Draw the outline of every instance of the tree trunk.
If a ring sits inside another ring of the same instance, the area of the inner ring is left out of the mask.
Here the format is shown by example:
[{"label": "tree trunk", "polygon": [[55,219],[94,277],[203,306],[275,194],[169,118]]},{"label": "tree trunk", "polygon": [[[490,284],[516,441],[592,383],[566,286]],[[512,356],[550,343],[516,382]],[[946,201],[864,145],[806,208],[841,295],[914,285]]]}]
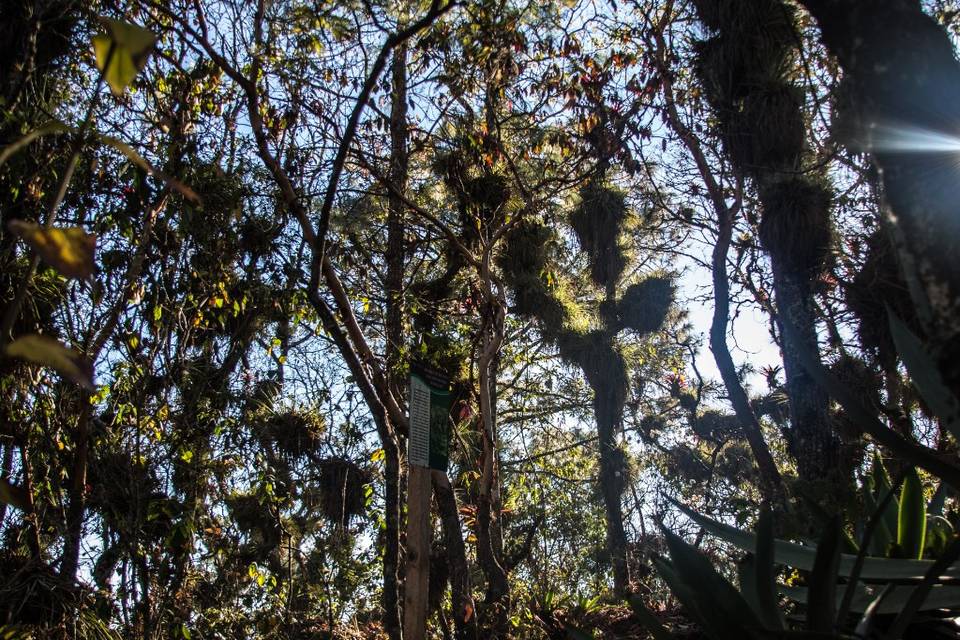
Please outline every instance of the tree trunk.
[{"label": "tree trunk", "polygon": [[[787,435],[802,481],[816,483],[834,494],[827,496],[828,509],[835,508],[849,481],[849,470],[839,468],[840,444],[834,432],[827,395],[812,380],[797,358],[798,350],[818,354],[813,284],[828,265],[831,221],[829,184],[815,172],[797,173],[808,164],[808,125],[804,118],[802,93],[785,72],[786,64],[793,64],[796,28],[789,5],[774,1],[759,4],[715,2],[698,3],[699,14],[713,35],[708,41],[713,48],[702,50],[698,62],[706,94],[720,121],[725,150],[741,175],[753,179],[763,209],[759,232],[761,244],[770,256],[778,315],[786,316],[796,331],[780,333],[790,412],[790,430]],[[717,69],[711,66],[732,56],[743,62],[741,70]],[[768,29],[761,49],[755,49],[757,30]],[[846,475],[840,482],[821,483],[827,476],[838,480],[837,475]],[[745,117],[746,113],[764,114],[767,120]],[[731,74],[729,79],[717,80],[717,74]],[[780,129],[770,128],[769,121],[779,122]],[[769,99],[771,93],[781,96],[777,101]],[[770,60],[780,60],[783,64],[770,64]]]},{"label": "tree trunk", "polygon": [[797,351],[802,349],[808,353],[819,353],[816,329],[816,315],[812,293],[779,265],[775,255],[771,255],[778,315],[788,315],[797,333],[790,337],[782,332],[782,323],[778,318],[782,339],[782,350],[791,426],[787,443],[797,463],[800,479],[815,481],[833,479],[830,485],[843,488],[845,480],[836,477],[838,471],[845,473],[840,464],[840,443],[833,429],[827,394],[811,377],[798,359]]},{"label": "tree trunk", "polygon": [[[391,140],[390,179],[398,193],[391,192],[388,203],[388,233],[385,259],[387,267],[386,282],[387,305],[386,314],[386,334],[387,388],[399,399],[403,397],[403,378],[401,374],[403,334],[403,291],[405,256],[404,245],[404,204],[401,196],[406,190],[408,156],[406,143],[407,127],[406,44],[401,44],[394,50],[392,68]],[[400,445],[394,429],[387,434],[389,442],[384,442],[385,458],[386,536],[383,565],[383,589],[384,627],[391,640],[399,640],[402,634],[399,590],[401,473]]]},{"label": "tree trunk", "polygon": [[499,500],[494,407],[496,376],[493,364],[503,340],[504,306],[493,293],[490,269],[490,252],[485,251],[481,272],[485,290],[487,316],[482,325],[483,347],[478,362],[479,393],[483,449],[481,477],[477,508],[476,529],[478,560],[487,581],[487,590],[484,602],[484,617],[489,638],[505,638],[508,634],[508,620],[510,604],[509,584],[502,557],[498,553],[497,533],[499,529],[500,505]]},{"label": "tree trunk", "polygon": [[622,515],[621,497],[618,488],[624,481],[613,476],[620,471],[615,470],[615,453],[617,446],[613,427],[598,425],[601,469],[600,482],[605,508],[607,545],[610,554],[614,578],[614,588],[617,595],[624,596],[628,594],[630,582],[629,566],[627,560],[627,540]]},{"label": "tree trunk", "polygon": [[472,595],[472,587],[466,555],[466,549],[463,541],[458,507],[453,489],[445,473],[434,469],[432,477],[437,506],[440,516],[443,537],[450,574],[452,611],[458,640],[477,640],[478,634],[474,603]]},{"label": "tree trunk", "polygon": [[750,405],[748,396],[737,374],[736,367],[726,341],[729,318],[729,281],[726,264],[732,234],[734,210],[728,206],[723,192],[710,167],[697,136],[684,123],[678,113],[670,74],[665,57],[666,45],[661,32],[655,31],[653,41],[656,50],[653,58],[662,77],[668,121],[689,151],[705,184],[717,218],[718,236],[712,253],[712,275],[715,305],[710,334],[710,347],[736,415],[741,424],[759,469],[761,477],[761,491],[764,499],[775,503],[782,502],[785,498],[783,483],[775,462],[762,433],[760,423]]},{"label": "tree trunk", "polygon": [[726,267],[726,262],[732,234],[732,221],[730,212],[721,199],[714,199],[718,217],[718,234],[712,257],[714,300],[715,305],[710,334],[710,347],[731,403],[757,463],[761,479],[761,491],[764,499],[775,504],[784,503],[785,497],[781,477],[761,431],[761,426],[749,402],[748,396],[738,376],[734,362],[726,341],[729,316],[729,282]]},{"label": "tree trunk", "polygon": [[89,392],[81,389],[78,401],[80,406],[76,430],[76,447],[67,514],[67,529],[60,566],[60,577],[71,582],[75,581],[79,563],[79,556],[83,533],[83,521],[86,508],[86,482],[88,459],[88,424],[91,412],[90,397]]}]

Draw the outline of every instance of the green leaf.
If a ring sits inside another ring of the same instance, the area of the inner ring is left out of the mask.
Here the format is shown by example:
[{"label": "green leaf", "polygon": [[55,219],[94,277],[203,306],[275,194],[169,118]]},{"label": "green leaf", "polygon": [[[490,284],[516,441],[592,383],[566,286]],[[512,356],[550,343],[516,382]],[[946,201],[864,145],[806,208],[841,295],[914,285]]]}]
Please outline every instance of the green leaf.
[{"label": "green leaf", "polygon": [[[876,504],[879,505],[887,494],[892,488],[889,476],[886,470],[879,453],[875,450],[870,475],[873,487],[873,497]],[[895,496],[888,503],[883,516],[883,522],[887,530],[890,534],[890,541],[893,542],[893,534],[897,531],[898,523],[898,518],[899,502]]]},{"label": "green leaf", "polygon": [[81,227],[47,228],[34,223],[20,220],[11,220],[8,226],[13,233],[22,239],[35,250],[40,257],[67,277],[85,279],[93,274],[95,267],[94,258],[96,247],[96,236],[85,232]]},{"label": "green leaf", "polygon": [[901,492],[898,525],[897,544],[908,558],[921,558],[923,553],[926,531],[926,505],[923,492],[923,487],[915,468],[911,468],[906,474]]},{"label": "green leaf", "polygon": [[[934,585],[919,609],[923,611],[941,609],[955,609],[960,607],[960,586],[950,585]],[[912,585],[884,585],[896,587],[876,609],[877,614],[885,615],[899,613],[916,587]],[[865,586],[861,584],[857,589],[852,601],[850,611],[858,613],[864,613],[882,591],[881,585]],[[802,604],[807,604],[809,597],[809,588],[803,587],[779,586],[779,591],[789,599]],[[839,606],[842,594],[837,594],[836,602]]]},{"label": "green leaf", "polygon": [[709,560],[673,532],[663,528],[672,563],[682,580],[688,584],[692,593],[699,603],[698,608],[702,616],[710,619],[711,627],[722,623],[726,626],[734,625],[741,634],[744,630],[761,628],[762,624],[748,603],[735,587],[716,571]]},{"label": "green leaf", "polygon": [[114,95],[120,96],[146,64],[149,54],[156,42],[156,37],[148,30],[136,25],[102,17],[101,21],[108,33],[93,37],[97,67],[103,74]]},{"label": "green leaf", "polygon": [[38,335],[29,335],[19,338],[7,346],[5,351],[7,356],[19,358],[54,369],[66,378],[91,391],[96,391],[92,378],[92,366],[86,358],[76,351],[65,346],[58,341],[49,337]]},{"label": "green leaf", "polygon": [[942,425],[950,431],[956,439],[960,439],[960,402],[944,382],[934,360],[924,347],[920,339],[888,308],[887,313],[892,336],[899,354],[917,389],[923,398],[940,420]]},{"label": "green leaf", "polygon": [[[878,520],[870,538],[867,548],[870,555],[879,556],[885,556],[893,541],[892,535],[886,524],[886,518],[881,516]],[[861,491],[866,511],[871,517],[878,511],[879,507],[874,497],[874,493],[871,488],[873,483],[869,476],[861,488]]]},{"label": "green leaf", "polygon": [[[863,563],[860,579],[867,581],[911,580],[920,581],[934,562],[930,560],[896,559],[866,557]],[[721,523],[702,515],[678,502],[671,500],[677,507],[711,534],[736,546],[744,551],[751,552],[756,548],[756,536],[752,533]],[[816,547],[801,545],[777,539],[774,543],[775,562],[795,568],[808,571],[812,570],[816,554]],[[857,556],[841,554],[838,574],[842,577],[849,577]],[[943,572],[942,578],[960,578],[960,564],[953,564]]]},{"label": "green leaf", "polygon": [[842,535],[839,517],[834,517],[825,530],[818,545],[813,569],[809,579],[809,595],[807,611],[807,628],[812,631],[825,633],[832,632],[836,615],[836,592]]},{"label": "green leaf", "polygon": [[[692,588],[680,576],[672,563],[659,556],[654,556],[652,560],[654,567],[666,583],[672,593],[676,597],[687,613],[704,631],[709,636],[723,640],[720,631],[711,624],[709,607],[706,614],[701,614],[700,608],[701,604]],[[721,617],[720,624],[721,628],[732,626],[730,622]],[[739,630],[734,627],[730,633],[735,633]]]}]

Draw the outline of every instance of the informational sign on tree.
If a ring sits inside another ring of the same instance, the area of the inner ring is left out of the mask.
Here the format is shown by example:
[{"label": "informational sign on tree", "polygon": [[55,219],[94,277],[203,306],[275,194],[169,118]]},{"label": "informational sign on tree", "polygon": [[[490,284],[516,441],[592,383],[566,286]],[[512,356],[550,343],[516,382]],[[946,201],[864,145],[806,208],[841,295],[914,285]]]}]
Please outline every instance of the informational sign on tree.
[{"label": "informational sign on tree", "polygon": [[408,456],[409,464],[443,471],[447,470],[449,455],[450,422],[449,415],[451,400],[449,378],[438,370],[422,365],[412,364],[410,379],[410,433],[408,443]]}]

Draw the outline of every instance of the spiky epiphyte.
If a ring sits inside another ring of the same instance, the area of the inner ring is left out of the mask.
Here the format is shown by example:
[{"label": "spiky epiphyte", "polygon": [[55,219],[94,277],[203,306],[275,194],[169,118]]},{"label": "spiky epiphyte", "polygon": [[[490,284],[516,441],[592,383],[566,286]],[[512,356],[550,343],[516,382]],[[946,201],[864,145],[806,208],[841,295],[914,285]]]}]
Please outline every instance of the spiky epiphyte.
[{"label": "spiky epiphyte", "polygon": [[520,222],[507,234],[502,250],[497,258],[497,263],[503,273],[506,280],[511,286],[528,276],[541,276],[547,271],[552,247],[555,241],[555,233],[541,222],[527,218]]},{"label": "spiky epiphyte", "polygon": [[322,414],[306,410],[294,409],[269,415],[262,423],[256,425],[257,434],[265,441],[276,445],[278,452],[291,458],[299,458],[312,451],[316,451],[319,446],[321,437],[325,429],[324,418]]},{"label": "spiky epiphyte", "polygon": [[632,483],[636,476],[636,470],[635,465],[628,450],[623,446],[611,447],[607,452],[607,457],[606,472],[607,480],[613,484],[618,495],[623,495],[626,490]]},{"label": "spiky epiphyte", "polygon": [[749,2],[734,0],[695,0],[696,9],[701,20],[713,31],[722,34],[696,44],[697,55],[696,67],[711,100],[720,95],[732,102],[748,94],[757,81],[780,76],[789,64],[795,34],[793,9],[779,0],[753,0]]},{"label": "spiky epiphyte", "polygon": [[595,330],[585,333],[566,331],[560,335],[557,343],[561,357],[581,368],[595,395],[594,403],[598,425],[615,424],[619,421],[629,387],[629,381],[626,361],[613,336],[608,332],[601,330]]},{"label": "spiky epiphyte", "polygon": [[468,180],[462,186],[471,208],[482,221],[486,222],[494,218],[498,213],[502,213],[503,208],[511,198],[511,190],[509,182],[505,177],[492,173],[484,173],[479,176]]},{"label": "spiky epiphyte", "polygon": [[617,317],[619,325],[630,329],[641,334],[646,334],[654,332],[662,326],[673,303],[676,289],[672,279],[664,276],[652,276],[629,286],[624,292],[617,304]]},{"label": "spiky epiphyte", "polygon": [[350,460],[338,457],[331,457],[320,462],[320,509],[324,516],[333,524],[344,525],[352,518],[360,515],[364,512],[366,501],[364,486],[371,481],[370,473]]},{"label": "spiky epiphyte", "polygon": [[557,241],[555,232],[537,220],[525,219],[515,226],[507,235],[502,250],[497,259],[497,264],[514,293],[514,311],[522,316],[539,320],[545,337],[553,340],[566,328],[576,325],[576,311],[568,301],[564,300],[563,290],[552,274],[552,256]]},{"label": "spiky epiphyte", "polygon": [[625,193],[612,187],[597,184],[591,181],[581,189],[579,204],[571,211],[570,222],[583,249],[589,255],[592,279],[599,285],[607,287],[614,287],[627,264],[627,257],[620,243],[620,236],[628,216]]},{"label": "spiky epiphyte", "polygon": [[689,478],[695,482],[701,482],[707,480],[711,474],[711,470],[698,452],[691,447],[685,444],[680,444],[667,452],[671,460],[671,467],[679,469],[684,477]]},{"label": "spiky epiphyte", "polygon": [[740,429],[740,423],[735,415],[713,410],[708,410],[692,418],[690,426],[695,433],[702,438],[719,441],[726,440],[736,435]]},{"label": "spiky epiphyte", "polygon": [[723,130],[727,149],[733,161],[739,165],[752,171],[772,167],[789,168],[798,161],[804,149],[805,133],[805,122],[802,110],[804,97],[803,90],[788,83],[772,81],[756,88],[740,99],[730,111]]},{"label": "spiky epiphyte", "polygon": [[833,235],[830,212],[833,192],[825,181],[810,177],[799,177],[776,182],[763,186],[761,195],[764,211],[759,228],[759,234],[762,245],[771,255],[775,255],[786,269],[801,276],[803,280],[809,283],[831,266]]}]

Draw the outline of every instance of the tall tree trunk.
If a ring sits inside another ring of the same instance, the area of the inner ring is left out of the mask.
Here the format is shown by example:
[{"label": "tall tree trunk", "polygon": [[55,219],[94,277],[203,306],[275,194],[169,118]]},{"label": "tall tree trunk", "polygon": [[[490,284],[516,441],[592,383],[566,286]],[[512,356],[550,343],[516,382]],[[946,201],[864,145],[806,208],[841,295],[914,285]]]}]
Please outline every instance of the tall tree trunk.
[{"label": "tall tree trunk", "polygon": [[616,434],[621,425],[622,417],[619,412],[611,412],[609,406],[616,403],[616,398],[604,397],[612,394],[608,389],[594,388],[594,405],[598,428],[600,455],[600,475],[599,482],[605,509],[607,549],[610,555],[614,578],[614,590],[620,596],[627,596],[630,583],[629,566],[627,560],[627,540],[623,520],[620,488],[624,486],[625,479],[616,475],[622,473],[622,461],[616,439]]},{"label": "tall tree trunk", "polygon": [[86,493],[88,457],[88,425],[91,413],[90,396],[86,390],[81,390],[78,401],[79,405],[79,412],[75,434],[75,441],[74,467],[71,474],[71,484],[69,494],[69,505],[67,511],[67,527],[60,567],[60,577],[71,582],[75,580],[79,564],[80,549],[83,533],[83,523],[86,507]]},{"label": "tall tree trunk", "polygon": [[771,257],[778,316],[787,315],[797,331],[789,340],[782,330],[782,322],[777,318],[781,329],[783,361],[791,424],[788,445],[797,463],[800,479],[818,479],[833,478],[841,466],[839,441],[834,431],[829,410],[829,399],[826,393],[811,377],[801,363],[797,354],[799,349],[809,353],[819,353],[816,328],[816,314],[813,297],[808,287],[786,271],[772,253]]},{"label": "tall tree trunk", "polygon": [[[404,244],[404,218],[405,208],[402,197],[406,190],[408,167],[407,134],[407,48],[404,42],[393,51],[392,69],[390,181],[397,191],[391,191],[388,202],[388,229],[386,255],[386,337],[387,387],[398,400],[403,397],[402,362],[403,328],[403,294],[405,255]],[[390,441],[384,443],[385,457],[385,483],[386,535],[383,564],[383,591],[384,627],[391,640],[398,640],[402,634],[399,590],[401,473],[400,446],[396,431],[391,429],[384,434]]]},{"label": "tall tree trunk", "polygon": [[764,440],[759,421],[750,404],[748,396],[738,376],[733,359],[726,341],[729,316],[729,283],[726,262],[732,234],[733,221],[730,212],[720,197],[714,204],[718,218],[718,234],[712,257],[712,273],[715,305],[710,334],[710,346],[732,405],[756,460],[761,478],[761,489],[764,499],[775,504],[783,503],[785,496],[781,477],[771,453]]},{"label": "tall tree trunk", "polygon": [[505,638],[508,634],[508,619],[510,604],[509,584],[502,557],[498,554],[497,531],[499,527],[500,510],[496,448],[496,430],[493,403],[495,396],[493,388],[496,384],[495,370],[492,365],[503,339],[504,305],[493,293],[489,266],[490,258],[489,251],[485,251],[482,270],[487,312],[482,325],[483,347],[477,364],[478,370],[483,453],[483,464],[477,508],[476,529],[478,560],[487,581],[487,589],[484,605],[484,616],[489,638]]},{"label": "tall tree trunk", "polygon": [[666,45],[661,28],[653,29],[650,45],[654,51],[653,58],[662,79],[668,121],[690,153],[704,182],[717,218],[717,236],[712,255],[712,279],[714,291],[714,310],[710,334],[710,347],[734,411],[741,424],[760,472],[762,496],[769,502],[780,503],[784,501],[785,495],[782,479],[762,432],[760,423],[749,402],[748,396],[737,374],[736,367],[727,343],[727,333],[729,318],[729,280],[726,263],[732,236],[734,217],[740,206],[728,206],[725,195],[707,160],[697,136],[685,125],[678,112],[666,56]]},{"label": "tall tree trunk", "polygon": [[[714,35],[703,43],[697,66],[709,101],[720,119],[725,150],[740,173],[753,180],[763,209],[759,232],[761,244],[770,256],[778,315],[790,321],[796,331],[781,331],[782,351],[790,411],[789,443],[803,481],[815,484],[830,509],[837,508],[850,479],[850,470],[840,468],[840,444],[833,427],[828,398],[799,363],[798,352],[819,354],[813,296],[815,282],[828,264],[831,225],[829,184],[814,172],[799,172],[809,155],[802,89],[794,86],[784,71],[794,60],[795,23],[793,9],[778,0],[759,0],[754,3],[730,3],[717,0],[697,3],[698,14]],[[736,70],[723,66],[730,60],[740,61]]]},{"label": "tall tree trunk", "polygon": [[456,497],[450,482],[445,473],[434,470],[432,474],[433,484],[450,574],[452,611],[458,640],[477,640],[478,636],[477,621],[472,593],[472,586],[462,533]]}]

